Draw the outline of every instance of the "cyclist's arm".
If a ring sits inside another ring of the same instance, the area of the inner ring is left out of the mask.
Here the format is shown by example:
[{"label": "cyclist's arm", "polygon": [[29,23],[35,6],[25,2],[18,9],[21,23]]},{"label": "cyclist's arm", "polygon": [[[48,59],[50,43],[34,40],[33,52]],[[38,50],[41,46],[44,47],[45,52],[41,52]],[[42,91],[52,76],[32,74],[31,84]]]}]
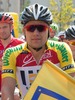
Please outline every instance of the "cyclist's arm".
[{"label": "cyclist's arm", "polygon": [[14,100],[14,93],[16,82],[16,80],[10,77],[5,77],[7,78],[3,78],[2,83],[2,91],[1,89],[2,95],[2,100]]},{"label": "cyclist's arm", "polygon": [[2,100],[14,100],[14,92],[16,84],[16,65],[15,67],[16,63],[15,65],[16,60],[16,56],[15,58],[14,53],[10,52],[14,50],[10,49],[7,49],[4,54],[3,59],[2,73]]},{"label": "cyclist's arm", "polygon": [[75,72],[73,73],[68,74],[74,78],[75,78]]},{"label": "cyclist's arm", "polygon": [[58,55],[60,61],[61,69],[66,72],[73,77],[75,76],[75,65],[73,57],[72,52],[69,46],[67,45],[69,44],[64,43],[63,44],[62,48],[57,52],[59,52]]}]

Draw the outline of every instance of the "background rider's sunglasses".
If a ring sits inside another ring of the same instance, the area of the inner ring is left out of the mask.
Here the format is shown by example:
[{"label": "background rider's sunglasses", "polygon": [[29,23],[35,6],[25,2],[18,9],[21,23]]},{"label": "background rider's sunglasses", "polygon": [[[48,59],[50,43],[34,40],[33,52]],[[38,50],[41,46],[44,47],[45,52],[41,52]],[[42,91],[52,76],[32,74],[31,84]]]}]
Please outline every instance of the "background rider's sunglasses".
[{"label": "background rider's sunglasses", "polygon": [[48,27],[45,25],[29,25],[25,26],[26,30],[30,32],[34,32],[36,28],[39,32],[47,31],[46,30]]}]

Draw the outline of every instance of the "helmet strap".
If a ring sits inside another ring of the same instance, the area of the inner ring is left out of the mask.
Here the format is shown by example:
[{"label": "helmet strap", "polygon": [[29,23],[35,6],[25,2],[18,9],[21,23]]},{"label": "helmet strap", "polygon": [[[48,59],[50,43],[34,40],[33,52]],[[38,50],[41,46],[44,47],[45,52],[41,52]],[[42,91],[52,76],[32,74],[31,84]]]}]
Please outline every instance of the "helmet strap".
[{"label": "helmet strap", "polygon": [[42,48],[43,47],[38,47],[40,48],[33,48],[36,52],[40,51]]},{"label": "helmet strap", "polygon": [[[38,48],[34,48],[29,45],[29,46],[37,52],[41,50],[43,47],[44,46],[42,46]],[[28,44],[27,47],[28,49]]]}]

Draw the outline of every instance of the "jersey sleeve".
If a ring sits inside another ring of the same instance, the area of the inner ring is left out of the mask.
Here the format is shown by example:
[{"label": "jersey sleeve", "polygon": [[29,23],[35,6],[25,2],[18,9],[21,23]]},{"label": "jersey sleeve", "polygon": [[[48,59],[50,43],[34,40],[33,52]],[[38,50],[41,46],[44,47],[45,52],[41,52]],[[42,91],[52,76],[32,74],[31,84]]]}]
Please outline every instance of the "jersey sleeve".
[{"label": "jersey sleeve", "polygon": [[3,55],[3,60],[2,73],[2,78],[9,77],[11,77],[15,79],[16,75],[16,56],[14,55],[13,48],[10,49],[10,48],[6,50]]},{"label": "jersey sleeve", "polygon": [[60,49],[59,50],[58,56],[60,61],[61,69],[62,69],[68,73],[70,73],[75,72],[75,63],[73,57],[72,52],[68,44],[64,43],[62,43],[61,47],[59,46]]}]

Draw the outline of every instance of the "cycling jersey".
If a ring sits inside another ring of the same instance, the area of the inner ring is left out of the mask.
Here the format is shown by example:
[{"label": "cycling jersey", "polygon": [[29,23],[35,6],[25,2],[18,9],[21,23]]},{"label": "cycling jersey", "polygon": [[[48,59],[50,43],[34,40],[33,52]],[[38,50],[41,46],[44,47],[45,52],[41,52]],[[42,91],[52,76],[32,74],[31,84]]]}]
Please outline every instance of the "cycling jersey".
[{"label": "cycling jersey", "polygon": [[[11,37],[11,42],[4,48],[3,44],[2,43],[0,39],[0,59],[2,59],[3,53],[7,48],[15,46],[24,42],[24,41],[21,40],[13,37]],[[1,70],[0,72],[0,92],[1,90]]]},{"label": "cycling jersey", "polygon": [[52,37],[54,38],[49,38],[50,40],[59,41],[59,38],[56,36]]},{"label": "cycling jersey", "polygon": [[69,47],[66,43],[61,42],[53,41],[48,40],[46,44],[47,45],[47,49],[45,50],[43,55],[42,56],[39,61],[39,64],[37,64],[37,62],[32,53],[27,47],[27,43],[24,43],[19,45],[15,47],[10,49],[10,48],[5,51],[5,56],[4,54],[3,60],[4,64],[3,65],[3,69],[2,67],[3,71],[2,78],[9,77],[11,77],[15,79],[16,79],[17,76],[17,79],[18,85],[22,95],[23,98],[27,92],[29,88],[36,76],[41,67],[41,66],[46,59],[47,59],[58,66],[59,67],[63,70],[67,72],[68,73],[75,71],[73,58],[72,57],[72,53]]}]

